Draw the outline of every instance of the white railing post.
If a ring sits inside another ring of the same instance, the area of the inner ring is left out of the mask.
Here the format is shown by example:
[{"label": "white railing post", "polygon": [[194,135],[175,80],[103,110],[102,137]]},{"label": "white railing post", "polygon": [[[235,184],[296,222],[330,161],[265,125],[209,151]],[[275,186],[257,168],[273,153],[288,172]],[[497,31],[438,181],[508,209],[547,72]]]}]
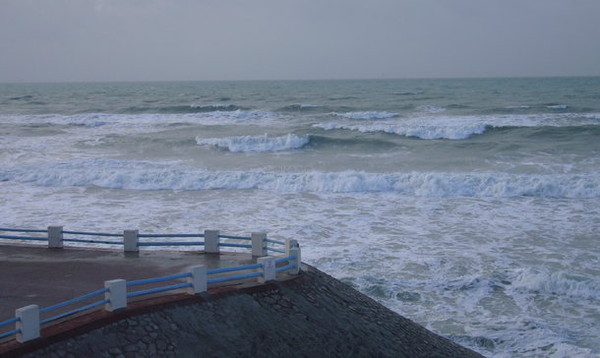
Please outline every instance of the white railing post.
[{"label": "white railing post", "polygon": [[139,231],[137,230],[124,230],[123,238],[124,246],[124,251],[127,252],[137,252],[139,251],[138,244],[138,237]]},{"label": "white railing post", "polygon": [[285,242],[285,255],[287,256],[291,256],[291,249],[299,247],[299,244],[297,240],[293,239],[286,239]]},{"label": "white railing post", "polygon": [[208,291],[207,290],[207,268],[203,265],[196,265],[189,268],[192,276],[187,278],[187,282],[192,284],[192,288],[191,286],[188,290],[188,294],[196,294]]},{"label": "white railing post", "polygon": [[110,311],[114,311],[123,308],[127,308],[127,292],[126,281],[122,279],[117,279],[113,280],[105,281],[104,286],[109,290],[105,293],[105,297],[108,301],[105,305],[105,310]]},{"label": "white railing post", "polygon": [[290,263],[295,263],[296,267],[288,272],[289,274],[296,275],[300,273],[301,267],[301,250],[299,246],[296,247],[292,248],[291,247],[289,255],[287,256],[292,256],[296,259],[290,260]]},{"label": "white railing post", "polygon": [[276,269],[275,258],[267,256],[265,257],[261,257],[257,259],[257,263],[262,264],[263,268],[263,276],[258,276],[258,282],[262,283],[276,279]]},{"label": "white railing post", "polygon": [[267,237],[266,233],[252,233],[251,235],[252,251],[252,256],[256,257],[260,257],[267,256],[267,252],[266,241]]},{"label": "white railing post", "polygon": [[63,231],[62,233],[63,227],[61,226],[48,226],[47,230],[48,234],[48,247],[51,248],[63,248]]},{"label": "white railing post", "polygon": [[220,232],[217,230],[205,230],[204,233],[204,239],[205,253],[216,253],[216,254],[220,253],[219,242],[219,238]]},{"label": "white railing post", "polygon": [[16,328],[21,331],[16,335],[16,340],[21,343],[29,341],[40,337],[40,322],[39,305],[29,305],[15,310],[15,316],[20,319],[16,323]]}]

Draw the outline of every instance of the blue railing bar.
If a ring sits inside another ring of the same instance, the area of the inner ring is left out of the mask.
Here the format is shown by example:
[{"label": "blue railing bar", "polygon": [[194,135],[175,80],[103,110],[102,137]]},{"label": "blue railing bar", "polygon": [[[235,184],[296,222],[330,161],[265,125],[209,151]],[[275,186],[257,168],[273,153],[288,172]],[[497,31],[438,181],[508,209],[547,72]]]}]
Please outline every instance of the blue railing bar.
[{"label": "blue railing bar", "polygon": [[265,241],[269,243],[273,243],[281,245],[285,245],[285,242],[277,240],[271,239],[266,239]]},{"label": "blue railing bar", "polygon": [[138,234],[138,237],[151,238],[176,238],[195,237],[204,237],[204,234]]},{"label": "blue railing bar", "polygon": [[155,278],[143,279],[132,281],[127,282],[126,285],[128,287],[142,285],[146,284],[162,282],[172,280],[184,278],[193,276],[188,272],[184,273],[160,277]]},{"label": "blue railing bar", "polygon": [[11,331],[10,331],[0,334],[0,339],[13,335],[15,335],[21,332],[21,330],[20,329],[16,329]]},{"label": "blue railing bar", "polygon": [[269,247],[267,247],[267,250],[276,252],[281,253],[285,253],[285,251],[283,250],[273,248]]},{"label": "blue railing bar", "polygon": [[250,241],[251,239],[251,237],[238,236],[226,235],[219,235],[220,238],[229,239],[247,240]]},{"label": "blue railing bar", "polygon": [[190,287],[192,287],[192,283],[182,283],[180,284],[172,285],[168,286],[155,288],[139,291],[134,292],[127,294],[127,297],[130,298],[136,297],[148,294],[156,293],[173,290],[181,288]]},{"label": "blue railing bar", "polygon": [[0,239],[11,239],[30,240],[45,241],[49,240],[47,238],[35,237],[26,237],[7,235],[0,235]]},{"label": "blue railing bar", "polygon": [[189,246],[204,245],[204,242],[147,242],[141,243],[143,242],[138,242],[138,246]]},{"label": "blue railing bar", "polygon": [[240,280],[253,277],[258,277],[263,275],[263,273],[261,272],[253,272],[251,273],[235,276],[224,277],[211,279],[207,280],[207,284],[217,283],[236,280]]},{"label": "blue railing bar", "polygon": [[0,327],[1,327],[12,324],[20,320],[21,319],[17,317],[1,322],[0,323]]},{"label": "blue railing bar", "polygon": [[293,263],[280,267],[281,268],[276,268],[276,273],[278,273],[291,269],[295,268],[298,266],[294,263]]},{"label": "blue railing bar", "polygon": [[287,256],[289,257],[280,258],[275,260],[275,263],[278,264],[289,261],[295,259],[295,256]]},{"label": "blue railing bar", "polygon": [[107,244],[122,245],[125,243],[121,242],[113,241],[97,240],[77,239],[63,239],[63,241],[67,242],[71,242],[90,243]]},{"label": "blue railing bar", "polygon": [[0,228],[0,231],[16,232],[33,233],[47,233],[47,230],[35,229],[20,229],[4,228]]},{"label": "blue railing bar", "polygon": [[39,312],[41,313],[45,313],[58,308],[71,304],[103,294],[107,292],[108,291],[107,287],[102,289],[98,290],[85,295],[80,296],[48,307],[40,309]]},{"label": "blue railing bar", "polygon": [[207,274],[214,274],[230,272],[246,270],[253,269],[261,268],[262,264],[258,263],[256,264],[252,264],[234,267],[221,268],[209,270],[208,269]]},{"label": "blue railing bar", "polygon": [[100,306],[109,302],[110,301],[109,299],[106,299],[96,302],[90,304],[71,311],[60,314],[56,316],[51,317],[41,321],[40,320],[40,324],[45,324],[58,319],[74,314],[93,308]]},{"label": "blue railing bar", "polygon": [[248,248],[252,248],[252,245],[246,244],[242,244],[224,243],[219,243],[218,246],[229,247],[233,247]]},{"label": "blue railing bar", "polygon": [[123,234],[103,233],[86,232],[72,231],[64,231],[63,229],[62,233],[65,234],[83,235],[96,236],[115,237],[123,237]]}]

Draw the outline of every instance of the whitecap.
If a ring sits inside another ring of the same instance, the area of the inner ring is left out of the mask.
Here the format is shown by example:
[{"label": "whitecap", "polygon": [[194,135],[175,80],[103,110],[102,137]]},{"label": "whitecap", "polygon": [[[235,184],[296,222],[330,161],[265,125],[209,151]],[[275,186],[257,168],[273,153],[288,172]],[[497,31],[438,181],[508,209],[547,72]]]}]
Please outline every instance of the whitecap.
[{"label": "whitecap", "polygon": [[354,193],[390,192],[419,197],[516,197],[520,196],[574,198],[600,198],[600,174],[574,175],[563,174],[545,175],[513,175],[502,173],[446,173],[442,172],[382,173],[371,173],[359,171],[324,172],[319,171],[297,172],[272,172],[259,170],[243,171],[214,171],[202,168],[182,167],[180,162],[162,164],[143,162],[86,159],[57,163],[50,163],[0,168],[0,181],[11,181],[46,186],[87,186],[92,185],[109,188],[144,190],[200,190],[223,189],[255,189],[279,192]]},{"label": "whitecap", "polygon": [[360,112],[332,113],[333,115],[349,119],[360,120],[383,119],[398,117],[398,113],[382,111],[362,111]]},{"label": "whitecap", "polygon": [[231,152],[272,152],[289,150],[301,148],[308,144],[310,139],[308,135],[300,136],[292,134],[288,134],[284,136],[274,137],[265,134],[260,136],[240,136],[221,138],[208,138],[196,137],[196,141],[198,145],[214,147],[227,150]]},{"label": "whitecap", "polygon": [[354,124],[332,123],[317,124],[313,126],[319,128],[326,130],[342,129],[356,131],[364,133],[380,132],[410,137],[416,137],[422,139],[446,139],[459,140],[468,138],[475,134],[480,134],[484,133],[486,129],[486,125],[482,123],[451,123],[439,124],[423,122],[419,123],[414,121],[400,122],[391,122],[379,121],[370,124],[358,125]]},{"label": "whitecap", "polygon": [[547,108],[552,109],[566,109],[569,107],[566,105],[561,104],[557,105],[550,105],[546,106]]},{"label": "whitecap", "polygon": [[446,111],[446,108],[432,105],[424,105],[417,107],[417,111],[429,113],[440,113]]}]

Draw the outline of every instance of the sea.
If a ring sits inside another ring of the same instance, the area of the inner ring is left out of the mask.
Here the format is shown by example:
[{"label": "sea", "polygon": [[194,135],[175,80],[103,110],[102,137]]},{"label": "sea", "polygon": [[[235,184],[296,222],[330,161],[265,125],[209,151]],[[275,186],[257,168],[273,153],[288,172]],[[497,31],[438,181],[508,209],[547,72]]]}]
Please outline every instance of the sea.
[{"label": "sea", "polygon": [[142,233],[196,233],[211,228],[233,236],[263,231],[272,239],[297,239],[301,244],[303,261],[345,282],[398,313],[443,336],[490,357],[600,357],[600,77],[536,78],[183,82],[0,84],[0,227],[38,229],[61,224],[65,229],[119,233],[126,229],[138,229]]}]

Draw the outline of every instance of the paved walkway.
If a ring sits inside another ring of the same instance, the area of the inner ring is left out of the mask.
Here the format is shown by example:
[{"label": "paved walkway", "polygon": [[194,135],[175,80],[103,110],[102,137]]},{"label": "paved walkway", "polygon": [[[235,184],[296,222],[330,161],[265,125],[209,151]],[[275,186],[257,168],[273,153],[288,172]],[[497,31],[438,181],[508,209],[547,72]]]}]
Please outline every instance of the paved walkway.
[{"label": "paved walkway", "polygon": [[133,280],[171,275],[186,271],[189,266],[203,264],[209,269],[238,266],[255,262],[249,253],[237,253],[205,254],[200,251],[175,251],[141,250],[137,255],[116,250],[94,249],[66,247],[62,249],[49,249],[44,246],[37,247],[27,246],[12,246],[0,244],[0,321],[13,318],[15,309],[36,303],[41,308],[53,305],[103,288],[105,280],[118,279]]}]

